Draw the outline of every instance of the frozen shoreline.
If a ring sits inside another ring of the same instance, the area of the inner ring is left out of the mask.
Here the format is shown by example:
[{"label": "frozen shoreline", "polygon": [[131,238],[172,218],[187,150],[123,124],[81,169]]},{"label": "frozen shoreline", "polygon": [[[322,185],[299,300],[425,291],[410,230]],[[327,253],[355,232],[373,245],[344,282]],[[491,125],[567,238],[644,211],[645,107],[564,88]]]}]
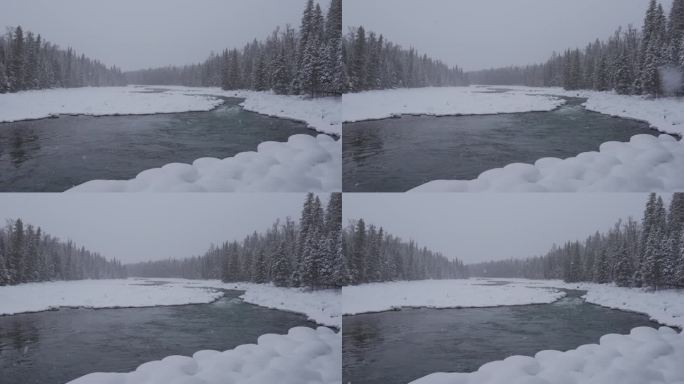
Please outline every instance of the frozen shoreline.
[{"label": "frozen shoreline", "polygon": [[[341,136],[341,99],[332,97],[309,99],[300,96],[284,95],[276,95],[270,92],[242,91],[224,91],[219,88],[211,88],[168,86],[130,86],[125,87],[94,87],[49,89],[5,94],[0,94],[0,123],[41,119],[64,115],[110,116],[123,115],[141,115],[171,113],[210,111],[224,103],[216,97],[234,97],[246,99],[241,105],[245,110],[269,116],[301,121],[318,132]],[[163,89],[165,92],[145,93],[152,89]]]},{"label": "frozen shoreline", "polygon": [[343,114],[343,122],[350,122],[383,119],[403,115],[430,115],[437,116],[470,115],[550,111],[559,107],[566,102],[558,97],[542,95],[527,95],[520,93],[487,93],[487,89],[476,87],[427,87],[429,88],[394,89],[345,94],[343,98],[344,109]]},{"label": "frozen shoreline", "polygon": [[474,279],[463,279],[459,280],[437,280],[407,281],[365,284],[356,286],[343,287],[343,299],[342,306],[344,315],[351,315],[374,312],[381,312],[404,308],[420,307],[425,308],[464,308],[538,304],[551,303],[565,296],[565,293],[552,288],[537,289],[528,287],[524,284],[509,284],[503,289],[499,286],[482,285],[483,281]]},{"label": "frozen shoreline", "polygon": [[[214,289],[245,290],[241,297],[245,302],[265,307],[303,314],[313,321],[326,326],[341,327],[341,296],[339,292],[331,290],[313,291],[291,288],[281,288],[266,284],[236,283],[224,283],[214,280],[156,279],[125,279],[42,282],[0,287],[0,315],[9,315],[21,313],[45,311],[62,307],[105,308],[127,308],[211,303],[224,295]],[[151,281],[164,281],[162,285],[140,285]]]},{"label": "frozen shoreline", "polygon": [[180,356],[169,356],[161,360],[148,362],[139,366],[135,371],[128,373],[92,373],[69,382],[69,384],[158,384],[176,383],[211,384],[240,383],[265,384],[281,383],[286,384],[342,384],[342,341],[341,334],[321,326],[316,330],[304,327],[297,327],[289,330],[286,335],[266,334],[259,337],[255,344],[245,344],[224,352],[205,350],[195,352],[192,357]]}]

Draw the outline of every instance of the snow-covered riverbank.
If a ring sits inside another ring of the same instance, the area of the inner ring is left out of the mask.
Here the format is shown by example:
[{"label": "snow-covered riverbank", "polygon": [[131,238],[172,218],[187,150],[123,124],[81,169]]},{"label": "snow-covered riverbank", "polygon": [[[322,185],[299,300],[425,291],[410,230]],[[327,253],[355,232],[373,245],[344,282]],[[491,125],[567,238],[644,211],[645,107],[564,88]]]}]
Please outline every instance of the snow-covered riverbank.
[{"label": "snow-covered riverbank", "polygon": [[[115,280],[92,280],[45,282],[0,287],[0,315],[42,311],[64,307],[106,308],[159,306],[209,303],[220,298],[223,294],[215,289],[232,289],[245,291],[241,298],[250,304],[304,314],[310,319],[320,324],[337,327],[341,327],[341,296],[339,291],[329,290],[313,291],[291,288],[281,288],[270,285],[242,283],[229,284],[214,280],[156,279],[117,279]],[[153,282],[164,282],[157,285]]]},{"label": "snow-covered riverbank", "polygon": [[347,94],[343,95],[343,121],[348,122],[377,119],[382,119],[402,115],[433,115],[437,116],[454,115],[467,115],[545,111],[550,111],[564,104],[563,100],[555,97],[542,95],[527,95],[523,93],[496,93],[484,88],[474,87],[431,87],[429,88],[397,89],[373,91]]},{"label": "snow-covered riverbank", "polygon": [[463,279],[459,280],[431,280],[392,282],[367,284],[355,286],[344,287],[342,307],[345,315],[385,311],[405,307],[447,308],[468,307],[483,307],[551,303],[565,296],[563,292],[550,288],[530,288],[524,283],[512,283],[504,286],[492,285],[486,281],[474,279]]},{"label": "snow-covered riverbank", "polygon": [[93,373],[69,382],[69,384],[180,384],[219,384],[234,383],[267,384],[279,383],[284,384],[340,384],[342,380],[342,335],[324,327],[315,330],[304,327],[291,328],[287,335],[268,334],[260,336],[255,344],[246,344],[224,352],[205,350],[194,353],[192,357],[178,356],[170,356],[161,360],[146,363],[129,373]]},{"label": "snow-covered riverbank", "polygon": [[665,289],[656,291],[647,289],[618,287],[613,284],[579,283],[568,283],[558,280],[497,279],[496,279],[494,281],[512,281],[518,284],[525,284],[531,287],[556,288],[574,289],[588,291],[583,297],[587,302],[610,308],[642,313],[647,315],[653,320],[666,325],[684,329],[684,290]]},{"label": "snow-covered riverbank", "polygon": [[257,151],[244,152],[225,159],[207,158],[197,159],[191,164],[174,163],[141,172],[132,180],[93,180],[72,188],[68,192],[331,192],[342,191],[342,142],[326,135],[311,136],[307,135],[293,135],[285,142],[266,142],[259,144]]},{"label": "snow-covered riverbank", "polygon": [[0,95],[0,122],[10,122],[24,120],[45,118],[62,114],[102,116],[111,115],[125,115],[210,111],[224,102],[213,96],[245,98],[242,106],[246,110],[266,115],[302,121],[311,128],[323,133],[341,135],[341,98],[323,98],[311,99],[299,96],[277,95],[270,92],[240,91],[224,91],[219,88],[175,87],[163,86],[130,86],[126,87],[92,87],[27,91]]},{"label": "snow-covered riverbank", "polygon": [[584,384],[613,383],[636,384],[652,383],[665,384],[678,384],[684,382],[684,334],[679,334],[670,328],[663,327],[658,330],[646,327],[632,329],[629,335],[608,334],[600,338],[599,344],[588,344],[567,352],[555,351],[540,351],[534,357],[520,356],[513,356],[501,361],[491,362],[484,365],[477,371],[472,373],[436,373],[412,382],[412,384],[501,384],[507,383],[524,384],[558,384],[565,383]]}]

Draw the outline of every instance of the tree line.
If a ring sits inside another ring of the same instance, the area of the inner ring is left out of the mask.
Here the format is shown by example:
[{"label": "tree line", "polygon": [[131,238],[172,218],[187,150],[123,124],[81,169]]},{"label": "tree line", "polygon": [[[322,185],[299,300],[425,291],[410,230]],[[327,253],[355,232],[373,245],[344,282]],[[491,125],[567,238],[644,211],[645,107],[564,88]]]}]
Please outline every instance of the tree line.
[{"label": "tree line", "polygon": [[308,0],[303,15],[300,27],[298,31],[288,25],[282,30],[278,28],[263,42],[255,40],[241,49],[224,50],[222,54],[212,54],[204,63],[180,67],[167,67],[130,72],[126,74],[128,81],[137,84],[202,86],[216,86],[228,90],[247,89],[260,91],[271,90],[279,94],[300,94],[313,96],[340,95],[345,91],[346,83],[343,58],[342,31],[342,0],[332,0],[325,17],[319,4],[312,0]]},{"label": "tree line", "polygon": [[108,68],[97,60],[93,60],[77,54],[70,48],[63,50],[57,46],[46,41],[39,35],[35,35],[30,31],[25,33],[20,25],[14,29],[10,29],[4,36],[0,36],[0,93],[16,92],[26,90],[53,88],[66,88],[88,86],[117,86],[126,84],[125,78],[121,71],[115,67]]},{"label": "tree line", "polygon": [[561,54],[554,54],[548,61],[542,64],[519,67],[510,67],[472,72],[468,74],[473,83],[483,84],[543,86],[563,87],[568,90],[588,89],[600,91],[613,90],[620,94],[629,95],[644,95],[659,96],[684,94],[684,0],[674,0],[668,18],[663,7],[655,0],[651,0],[641,31],[630,26],[625,30],[619,29],[606,41],[597,40],[582,49],[568,50]]},{"label": "tree line", "polygon": [[675,193],[668,209],[661,197],[651,194],[646,205],[643,219],[638,223],[630,218],[626,222],[618,221],[612,229],[605,233],[597,232],[583,241],[568,242],[562,246],[554,246],[546,255],[520,260],[506,260],[469,265],[471,275],[487,277],[520,277],[538,279],[562,279],[568,282],[578,282],[613,283],[625,287],[651,287],[655,288],[684,287],[684,193]]},{"label": "tree line", "polygon": [[43,281],[93,279],[116,278],[126,278],[126,271],[123,265],[117,260],[108,260],[97,253],[89,251],[69,241],[64,242],[43,232],[40,227],[25,225],[21,219],[16,219],[8,222],[5,228],[0,228],[0,286]]},{"label": "tree line", "polygon": [[373,32],[367,33],[363,26],[356,28],[352,28],[344,39],[345,70],[348,72],[344,77],[348,79],[348,89],[355,92],[367,90],[437,86],[459,86],[468,85],[468,80],[462,69],[456,66],[450,67],[442,62],[417,53],[415,49],[411,48],[407,50],[384,39],[383,35],[378,36]]},{"label": "tree line", "polygon": [[339,192],[331,194],[325,210],[318,196],[309,193],[304,203],[300,219],[298,223],[288,218],[283,223],[276,221],[271,228],[262,233],[255,232],[241,241],[226,242],[219,246],[212,246],[204,255],[182,259],[174,259],[131,264],[126,266],[129,275],[143,277],[179,277],[193,279],[220,279],[226,282],[240,282],[271,283],[283,287],[304,287],[313,289],[338,288],[346,284],[347,273],[342,252],[342,196]]},{"label": "tree line", "polygon": [[348,275],[347,282],[352,285],[376,282],[436,279],[467,278],[467,269],[461,261],[457,259],[450,260],[441,254],[431,251],[425,247],[420,247],[413,241],[406,242],[399,238],[385,233],[382,227],[378,228],[374,225],[366,226],[364,219],[359,219],[344,229],[343,238],[344,252]]}]

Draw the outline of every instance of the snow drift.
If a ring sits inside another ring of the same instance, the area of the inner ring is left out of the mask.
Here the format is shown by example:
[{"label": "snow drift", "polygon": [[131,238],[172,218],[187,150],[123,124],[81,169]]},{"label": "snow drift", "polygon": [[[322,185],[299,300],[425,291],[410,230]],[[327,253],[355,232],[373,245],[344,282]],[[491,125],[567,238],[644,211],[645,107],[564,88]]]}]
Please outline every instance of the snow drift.
[{"label": "snow drift", "polygon": [[321,326],[316,330],[304,327],[297,327],[289,330],[287,335],[266,334],[259,337],[256,344],[246,344],[224,352],[205,350],[194,353],[192,357],[178,356],[170,356],[158,361],[148,362],[138,367],[133,373],[92,373],[69,382],[69,384],[260,384],[337,384],[342,382],[342,368],[341,364],[342,346],[341,335]]},{"label": "snow drift", "polygon": [[587,152],[568,159],[546,158],[541,159],[532,164],[517,163],[484,172],[476,180],[440,180],[429,182],[411,190],[411,192],[667,192],[684,190],[684,141],[680,141],[669,135],[654,136],[648,135],[635,135],[628,143],[616,142],[603,143],[598,152]]},{"label": "snow drift", "polygon": [[577,384],[605,384],[610,383],[633,384],[681,384],[684,380],[684,336],[669,328],[663,327],[657,330],[649,327],[640,327],[632,330],[629,335],[608,334],[601,337],[598,344],[583,345],[576,349],[565,352],[555,351],[540,351],[533,357],[513,356],[501,361],[491,362],[484,365],[477,371],[472,373],[435,373],[412,382],[412,384]]},{"label": "snow drift", "polygon": [[311,136],[307,135],[292,135],[286,143],[276,142],[264,142],[259,145],[256,152],[243,152],[227,159],[203,158],[196,160],[191,164],[174,163],[143,171],[132,180],[93,180],[72,188],[67,192],[333,192],[341,190],[342,167],[341,162],[342,142],[326,135]]}]

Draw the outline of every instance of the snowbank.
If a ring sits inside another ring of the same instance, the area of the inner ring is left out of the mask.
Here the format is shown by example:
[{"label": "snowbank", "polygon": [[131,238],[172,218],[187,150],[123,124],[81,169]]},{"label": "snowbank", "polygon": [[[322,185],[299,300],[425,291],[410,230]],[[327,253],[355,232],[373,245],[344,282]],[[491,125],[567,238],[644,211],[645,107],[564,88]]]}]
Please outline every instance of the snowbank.
[{"label": "snowbank", "polygon": [[643,96],[637,96],[619,95],[613,92],[581,91],[567,91],[561,88],[507,87],[511,89],[512,93],[525,95],[536,94],[587,98],[587,102],[583,104],[588,110],[619,117],[636,119],[648,122],[653,127],[663,132],[684,136],[684,98],[667,97],[655,99]]},{"label": "snowbank", "polygon": [[493,93],[485,89],[474,87],[430,87],[424,88],[381,90],[347,94],[343,95],[343,121],[348,122],[387,118],[399,115],[467,115],[543,111],[550,111],[564,104],[563,100],[555,97],[540,95],[528,95],[521,93]]},{"label": "snowbank", "polygon": [[155,88],[165,89],[172,93],[244,98],[246,100],[240,105],[246,110],[265,115],[301,121],[305,123],[311,128],[323,133],[341,136],[342,132],[341,118],[342,114],[342,99],[338,97],[325,97],[312,99],[303,96],[285,95],[277,95],[271,92],[259,92],[246,90],[232,91],[225,91],[219,88],[177,87],[160,86]]},{"label": "snowbank", "polygon": [[69,382],[69,384],[268,384],[337,384],[342,382],[342,344],[341,335],[325,327],[321,327],[315,330],[303,327],[289,329],[288,335],[265,334],[259,337],[256,344],[246,344],[224,352],[205,350],[194,353],[192,357],[170,356],[158,361],[148,362],[138,367],[133,373],[93,373]]},{"label": "snowbank", "polygon": [[227,159],[203,158],[196,160],[191,164],[174,163],[143,171],[132,180],[98,180],[90,181],[70,189],[69,192],[333,192],[341,190],[342,169],[341,160],[342,142],[326,135],[315,137],[307,135],[292,135],[286,143],[276,142],[264,142],[259,145],[256,152],[243,152]]},{"label": "snowbank", "polygon": [[572,384],[605,384],[610,383],[633,384],[681,384],[684,380],[684,335],[664,326],[658,330],[646,326],[632,329],[629,335],[608,334],[601,337],[598,344],[590,344],[565,352],[547,350],[539,352],[533,357],[513,356],[501,361],[491,362],[484,365],[477,371],[472,373],[436,373],[412,382],[412,384]]},{"label": "snowbank", "polygon": [[[87,280],[34,283],[0,287],[0,315],[42,311],[62,307],[112,308],[119,307],[141,307],[209,303],[220,298],[224,295],[215,289],[240,290],[246,291],[241,297],[246,302],[260,306],[304,314],[319,324],[341,328],[341,292],[337,290],[308,291],[295,288],[282,288],[266,284],[234,283],[224,283],[218,280],[155,279],[144,279]],[[165,283],[155,285],[156,281]]]},{"label": "snowbank", "polygon": [[565,293],[549,288],[530,288],[524,283],[513,283],[503,286],[489,285],[485,282],[471,279],[461,280],[433,280],[378,283],[344,287],[342,305],[344,315],[351,315],[370,312],[379,312],[404,307],[450,308],[463,307],[483,307],[551,303],[565,296]]},{"label": "snowbank", "polygon": [[517,163],[484,172],[476,180],[440,180],[429,182],[411,190],[411,192],[667,192],[684,190],[684,141],[679,141],[668,135],[657,137],[649,135],[635,135],[628,143],[616,142],[609,142],[601,144],[599,152],[587,152],[568,159],[544,158],[537,161],[533,165]]},{"label": "snowbank", "polygon": [[112,308],[121,307],[140,307],[205,303],[211,302],[223,296],[221,292],[209,289],[195,289],[176,284],[152,285],[143,285],[146,281],[130,279],[120,280],[90,280],[31,283],[14,286],[6,286],[0,287],[0,315],[42,311],[62,307]]},{"label": "snowbank", "polygon": [[87,87],[81,88],[40,90],[5,94],[0,94],[0,122],[9,122],[23,120],[44,118],[60,114],[101,116],[106,115],[125,115],[163,113],[171,113],[191,111],[208,111],[222,104],[222,100],[207,96],[195,95],[187,95],[179,93],[143,93],[144,89],[133,87]]}]

